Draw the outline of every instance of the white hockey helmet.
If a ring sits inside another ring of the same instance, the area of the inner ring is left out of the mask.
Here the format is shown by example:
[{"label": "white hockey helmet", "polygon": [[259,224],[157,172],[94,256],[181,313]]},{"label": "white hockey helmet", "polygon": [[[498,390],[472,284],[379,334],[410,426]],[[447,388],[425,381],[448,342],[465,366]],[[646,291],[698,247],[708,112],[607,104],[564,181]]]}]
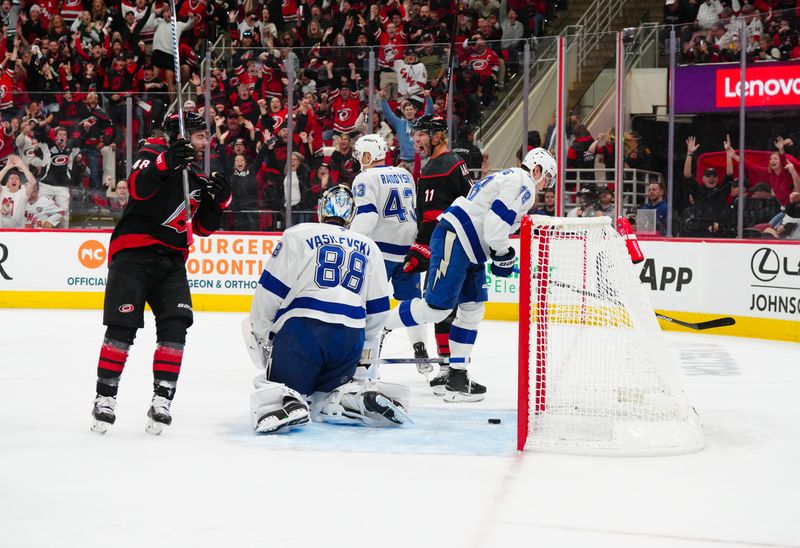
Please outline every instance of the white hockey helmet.
[{"label": "white hockey helmet", "polygon": [[[532,173],[536,165],[540,165],[543,174],[548,180],[546,188],[554,186],[557,178],[557,164],[554,158],[548,151],[541,147],[537,147],[527,152],[521,164]],[[539,183],[541,179],[535,182]]]},{"label": "white hockey helmet", "polygon": [[364,153],[370,153],[370,163],[385,160],[388,150],[388,146],[383,137],[377,134],[368,134],[359,138],[354,145],[353,156],[363,168],[366,164],[362,161]]},{"label": "white hockey helmet", "polygon": [[334,224],[340,224],[347,227],[351,224],[356,214],[356,207],[354,197],[351,190],[347,187],[342,185],[337,185],[325,191],[319,199],[317,212],[319,222],[323,222],[338,219],[342,221]]}]

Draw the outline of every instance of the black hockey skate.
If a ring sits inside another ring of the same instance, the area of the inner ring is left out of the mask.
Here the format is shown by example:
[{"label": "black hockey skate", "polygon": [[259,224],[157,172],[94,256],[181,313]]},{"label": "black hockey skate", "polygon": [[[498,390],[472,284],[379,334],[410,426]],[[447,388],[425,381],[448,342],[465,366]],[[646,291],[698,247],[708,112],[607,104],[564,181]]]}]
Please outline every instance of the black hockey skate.
[{"label": "black hockey skate", "polygon": [[[426,347],[424,342],[413,343],[414,358],[420,360],[428,359],[429,357],[427,352]],[[416,366],[419,373],[426,375],[433,371],[433,363],[417,363]]]},{"label": "black hockey skate", "polygon": [[368,391],[363,394],[364,409],[369,412],[378,414],[395,424],[400,425],[411,422],[403,407],[397,402],[382,393],[375,391]]},{"label": "black hockey skate", "polygon": [[256,431],[260,433],[277,433],[291,430],[295,427],[305,425],[310,421],[309,408],[293,398],[285,398],[284,407],[260,417],[257,423]]},{"label": "black hockey skate", "polygon": [[436,396],[443,396],[445,393],[445,387],[447,383],[449,372],[450,369],[448,365],[441,365],[439,371],[437,374],[429,383],[433,391]]},{"label": "black hockey skate", "polygon": [[154,395],[151,405],[147,413],[148,420],[145,428],[147,433],[154,435],[160,435],[165,427],[170,425],[172,421],[170,412],[171,400],[159,395]]},{"label": "black hockey skate", "polygon": [[104,434],[110,426],[115,423],[115,416],[116,398],[113,396],[103,396],[97,393],[93,406],[92,415],[94,419],[91,430],[100,434]]},{"label": "black hockey skate", "polygon": [[449,402],[477,402],[484,399],[486,391],[486,387],[470,379],[467,370],[463,369],[455,369],[451,368],[447,380],[445,387],[444,401]]}]

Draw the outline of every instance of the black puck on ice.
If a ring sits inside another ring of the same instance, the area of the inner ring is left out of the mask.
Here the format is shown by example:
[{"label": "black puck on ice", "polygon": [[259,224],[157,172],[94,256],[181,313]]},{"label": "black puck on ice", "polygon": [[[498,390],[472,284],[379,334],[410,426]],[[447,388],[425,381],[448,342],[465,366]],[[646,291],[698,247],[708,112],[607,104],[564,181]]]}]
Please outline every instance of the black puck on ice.
[{"label": "black puck on ice", "polygon": [[488,421],[489,424],[499,424],[501,423],[501,419],[497,418],[489,418]]}]

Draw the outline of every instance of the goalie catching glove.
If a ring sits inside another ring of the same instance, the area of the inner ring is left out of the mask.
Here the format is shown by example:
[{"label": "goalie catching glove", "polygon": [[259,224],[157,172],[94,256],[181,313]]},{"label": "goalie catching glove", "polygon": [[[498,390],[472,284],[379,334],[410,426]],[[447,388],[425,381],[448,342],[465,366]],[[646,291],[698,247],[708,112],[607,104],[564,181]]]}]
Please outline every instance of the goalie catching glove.
[{"label": "goalie catching glove", "polygon": [[495,250],[490,250],[491,263],[490,268],[493,275],[500,277],[509,277],[514,272],[516,251],[511,247],[509,247],[506,253],[500,256]]},{"label": "goalie catching glove", "polygon": [[427,272],[430,262],[431,252],[429,246],[415,242],[411,246],[405,258],[403,269],[405,273]]}]

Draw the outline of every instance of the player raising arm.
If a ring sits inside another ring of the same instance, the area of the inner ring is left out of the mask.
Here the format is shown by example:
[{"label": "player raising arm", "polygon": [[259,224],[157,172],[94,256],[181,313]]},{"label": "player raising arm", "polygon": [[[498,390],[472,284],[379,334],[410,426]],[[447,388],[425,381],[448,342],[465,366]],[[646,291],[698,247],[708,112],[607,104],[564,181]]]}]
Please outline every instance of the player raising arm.
[{"label": "player raising arm", "polygon": [[[356,216],[350,229],[373,239],[383,254],[387,275],[393,286],[394,298],[400,301],[421,297],[420,272],[406,273],[403,269],[403,261],[417,233],[416,216],[416,191],[412,175],[404,168],[384,165],[388,147],[386,142],[379,134],[362,135],[356,142],[353,155],[362,167],[352,184],[356,207]],[[420,325],[408,328],[409,339],[412,343],[415,359],[428,358],[426,347],[426,326]],[[419,364],[418,368],[422,374],[431,371],[432,364]]]},{"label": "player raising arm", "polygon": [[459,197],[444,212],[438,225],[434,230],[430,242],[431,257],[424,298],[403,302],[391,312],[387,325],[389,329],[443,320],[457,304],[457,316],[450,331],[450,365],[445,386],[445,401],[480,401],[485,397],[486,387],[470,380],[466,369],[484,312],[484,303],[488,297],[485,282],[485,261],[490,260],[492,273],[505,278],[512,274],[515,262],[515,252],[510,243],[510,237],[518,228],[522,218],[534,204],[536,193],[554,183],[557,171],[555,159],[541,147],[528,152],[522,163],[523,168],[510,168],[476,182],[467,197]]},{"label": "player raising arm", "polygon": [[208,177],[198,171],[195,164],[208,141],[205,122],[199,114],[188,112],[183,117],[188,140],[180,136],[178,114],[169,114],[163,124],[165,139],[146,139],[137,155],[127,182],[131,198],[112,234],[109,247],[109,270],[104,303],[103,323],[107,326],[99,358],[92,430],[103,433],[115,422],[116,397],[122,372],[138,329],[143,327],[145,303],[149,304],[155,316],[157,344],[153,360],[154,392],[145,430],[157,436],[172,420],[170,409],[181,367],[187,330],[193,323],[192,303],[185,265],[191,242],[182,182],[182,171],[188,170],[192,217],[191,229],[194,234],[207,237],[221,226],[223,210],[230,201],[230,186],[225,175],[215,173]]},{"label": "player raising arm", "polygon": [[267,433],[284,431],[307,423],[309,419],[377,426],[397,425],[407,421],[408,389],[403,386],[367,381],[368,372],[359,371],[360,382],[352,381],[358,365],[368,366],[377,355],[379,338],[389,310],[389,288],[381,252],[375,242],[347,229],[355,215],[355,204],[351,191],[342,185],[327,190],[320,199],[318,209],[319,223],[302,223],[288,229],[267,263],[256,290],[250,314],[243,324],[243,332],[252,360],[267,371],[255,379],[256,390],[251,395],[251,421],[256,432]]},{"label": "player raising arm", "polygon": [[[415,241],[406,257],[404,267],[404,272],[427,272],[430,258],[429,244],[431,236],[443,211],[452,204],[457,197],[467,195],[472,183],[464,160],[449,149],[447,138],[447,123],[442,117],[429,115],[419,118],[413,125],[414,141],[422,157],[427,158],[427,163],[422,169],[418,179],[418,189],[417,214],[418,232]],[[450,327],[455,317],[455,310],[441,320],[435,323],[434,329],[439,357],[450,357],[449,335]],[[445,365],[441,367],[437,375],[430,381],[430,385],[436,395],[443,395],[449,367]]]}]

